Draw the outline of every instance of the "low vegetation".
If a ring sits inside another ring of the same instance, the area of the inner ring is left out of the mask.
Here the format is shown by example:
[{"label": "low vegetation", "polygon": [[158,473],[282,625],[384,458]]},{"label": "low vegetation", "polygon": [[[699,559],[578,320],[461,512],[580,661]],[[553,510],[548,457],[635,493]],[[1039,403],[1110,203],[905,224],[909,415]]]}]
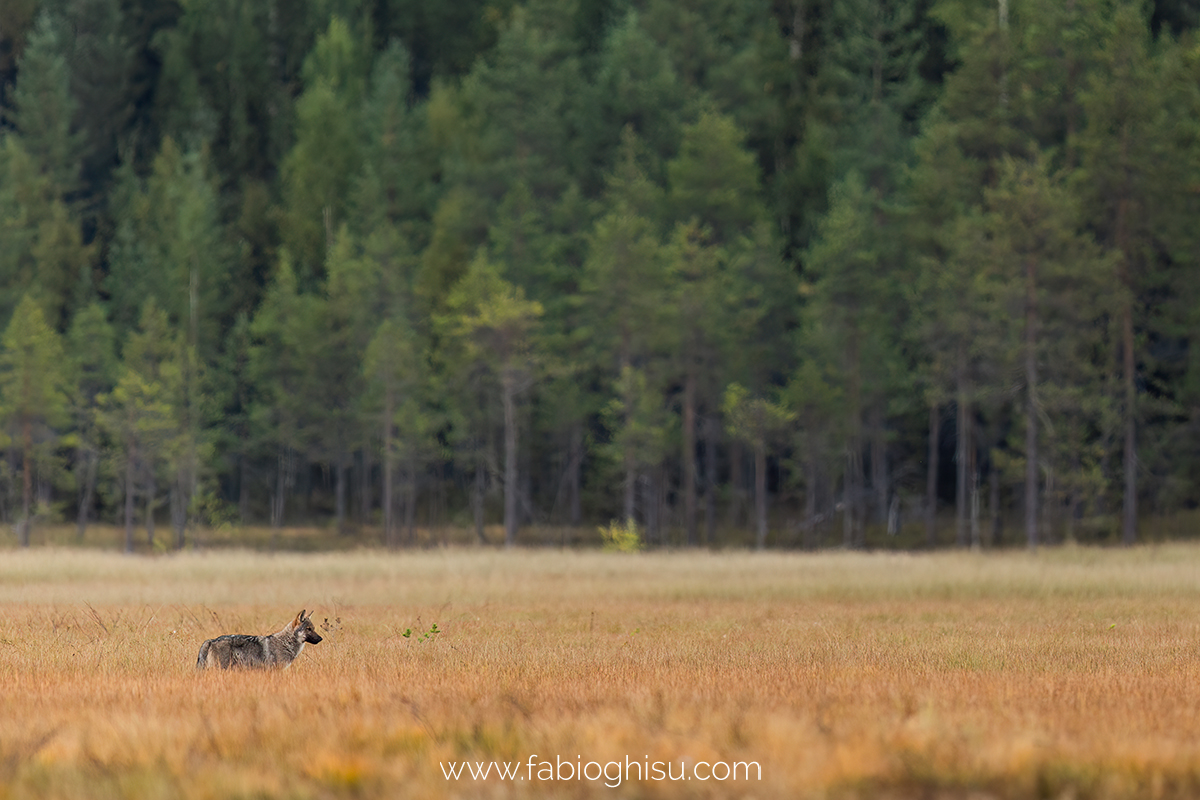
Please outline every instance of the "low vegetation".
[{"label": "low vegetation", "polygon": [[[0,797],[797,797],[1074,797],[1081,798],[1190,797],[1200,792],[1200,650],[1196,579],[1200,547],[1172,545],[1119,551],[1067,548],[1028,553],[863,554],[637,553],[463,549],[270,555],[228,551],[148,557],[51,548],[5,552],[0,560]],[[446,780],[442,763],[528,760],[533,753],[543,760],[757,761],[762,781],[628,781],[609,789],[600,781]],[[323,639],[282,673],[195,672],[199,642],[220,633],[275,631],[302,607],[311,609]]]}]

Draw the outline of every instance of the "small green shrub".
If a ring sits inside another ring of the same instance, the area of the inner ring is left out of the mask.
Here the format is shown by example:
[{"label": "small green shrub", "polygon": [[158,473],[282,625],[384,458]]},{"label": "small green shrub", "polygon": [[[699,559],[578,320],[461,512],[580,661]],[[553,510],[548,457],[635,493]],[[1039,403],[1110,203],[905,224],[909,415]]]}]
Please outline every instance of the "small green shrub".
[{"label": "small green shrub", "polygon": [[[435,622],[431,627],[429,631],[423,633],[418,632],[415,638],[417,642],[431,641],[435,637],[442,632]],[[413,632],[411,628],[406,628],[401,635],[404,638],[409,639],[413,637]]]},{"label": "small green shrub", "polygon": [[636,523],[632,521],[622,522],[614,520],[608,526],[598,528],[604,543],[603,549],[607,552],[637,552],[643,549],[644,544],[642,540],[640,532]]}]

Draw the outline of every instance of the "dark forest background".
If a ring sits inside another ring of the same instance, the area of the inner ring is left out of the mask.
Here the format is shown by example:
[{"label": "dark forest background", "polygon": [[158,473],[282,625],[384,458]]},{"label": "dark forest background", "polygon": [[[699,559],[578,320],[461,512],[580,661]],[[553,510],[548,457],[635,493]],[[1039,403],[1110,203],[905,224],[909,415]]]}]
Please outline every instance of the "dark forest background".
[{"label": "dark forest background", "polygon": [[903,547],[1137,540],[1146,526],[1200,505],[1200,175],[1200,2],[1189,0],[276,0],[2,0],[0,21],[0,512],[26,544],[35,519],[108,522],[171,529],[166,542],[184,547],[195,524],[318,524],[380,531],[389,545],[409,544],[428,525],[517,531],[632,522],[648,544],[869,545],[892,533]]}]

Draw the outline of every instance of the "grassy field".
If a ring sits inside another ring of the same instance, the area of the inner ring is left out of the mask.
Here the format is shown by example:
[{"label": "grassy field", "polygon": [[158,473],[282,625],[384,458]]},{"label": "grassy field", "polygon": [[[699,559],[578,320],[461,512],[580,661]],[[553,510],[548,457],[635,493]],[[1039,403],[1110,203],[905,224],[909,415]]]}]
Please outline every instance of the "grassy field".
[{"label": "grassy field", "polygon": [[[1090,798],[1195,797],[1200,789],[1200,547],[1179,545],[1119,551],[1070,548],[1028,553],[930,555],[691,553],[629,555],[554,551],[430,550],[393,555],[370,550],[318,555],[213,552],[154,557],[49,548],[0,552],[0,798],[536,797]],[[197,673],[193,666],[200,641],[224,632],[273,632],[304,607],[326,638],[282,673]],[[445,778],[447,763],[522,762],[516,780]],[[622,762],[619,779],[546,779],[555,761],[615,773],[609,762]],[[625,766],[665,763],[666,779]],[[741,762],[736,780],[710,778]]]}]

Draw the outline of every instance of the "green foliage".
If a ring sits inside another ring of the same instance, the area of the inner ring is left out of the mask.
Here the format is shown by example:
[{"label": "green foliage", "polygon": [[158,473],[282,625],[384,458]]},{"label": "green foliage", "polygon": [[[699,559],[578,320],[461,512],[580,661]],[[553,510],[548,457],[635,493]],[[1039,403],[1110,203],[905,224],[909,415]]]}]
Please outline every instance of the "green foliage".
[{"label": "green foliage", "polygon": [[[114,465],[120,468],[132,464],[144,475],[157,469],[157,461],[162,458],[174,430],[174,409],[170,403],[168,390],[162,381],[138,371],[127,367],[120,376],[112,392],[100,396],[101,423],[108,435],[123,448],[123,452],[115,456]],[[125,492],[136,491],[135,487],[127,486]]]},{"label": "green foliage", "polygon": [[679,155],[668,166],[670,188],[669,202],[675,219],[682,222],[694,221],[709,230],[718,241],[727,242],[752,228],[762,214],[759,202],[758,171],[753,156],[741,147],[742,133],[729,117],[705,112],[696,123],[684,129]]},{"label": "green foliage", "polygon": [[310,323],[319,317],[321,306],[320,297],[299,293],[290,261],[286,256],[280,262],[276,277],[250,326],[253,343],[249,353],[247,371],[257,391],[251,413],[252,421],[261,438],[261,443],[269,448],[273,445],[285,451],[306,452],[313,442],[320,419],[318,394],[324,387],[323,380],[309,368],[323,334]]},{"label": "green foliage", "polygon": [[62,195],[78,187],[83,149],[83,135],[78,131],[75,118],[79,106],[71,92],[69,65],[65,53],[67,47],[62,21],[47,10],[39,14],[19,64],[21,80],[15,89],[13,99],[15,124],[34,167]]},{"label": "green foliage", "polygon": [[504,279],[495,265],[481,252],[451,294],[448,305],[455,315],[446,319],[451,325],[450,331],[460,339],[468,361],[495,372],[524,371],[532,364],[534,340],[532,336],[543,310],[539,302],[526,299],[524,290]]},{"label": "green foliage", "polygon": [[734,382],[728,386],[724,393],[721,406],[730,433],[756,450],[764,450],[782,438],[796,418],[796,414],[785,407],[761,397],[755,397],[743,386]]},{"label": "green foliage", "polygon": [[219,322],[238,298],[228,290],[230,260],[219,221],[217,195],[206,174],[206,166],[202,153],[182,151],[171,138],[166,138],[153,162],[151,175],[143,182],[127,169],[122,174],[120,218],[110,256],[110,273],[105,285],[111,294],[114,319],[126,331],[137,321],[147,298],[153,298],[166,315],[171,326],[186,332],[185,339],[206,360],[214,359],[219,345]]},{"label": "green foliage", "polygon": [[[32,464],[59,508],[73,483],[82,513],[113,514],[121,491],[171,515],[178,541],[196,519],[216,524],[296,515],[385,522],[439,529],[472,499],[480,530],[501,488],[509,543],[519,523],[618,516],[666,542],[677,524],[695,544],[698,518],[741,526],[753,450],[760,543],[766,541],[766,463],[783,504],[804,504],[807,543],[840,511],[852,546],[888,513],[956,494],[961,531],[974,505],[1002,520],[1020,506],[1027,431],[1037,431],[1038,520],[1050,532],[1099,531],[1119,504],[1133,536],[1139,502],[1159,513],[1199,502],[1200,359],[1196,355],[1200,194],[1200,71],[1191,19],[1172,4],[1089,0],[981,5],[963,0],[850,0],[828,3],[717,0],[432,2],[428,0],[183,1],[11,0],[0,7],[0,323],[34,319],[63,340],[52,367],[27,367],[61,388],[23,433],[10,415],[8,480]],[[954,415],[955,469],[927,473],[930,441]],[[0,407],[17,408],[20,384],[0,385]]]},{"label": "green foliage", "polygon": [[[433,640],[436,636],[442,632],[438,627],[436,623],[433,623],[429,630],[423,633],[418,632],[414,641],[421,643]],[[400,634],[403,638],[410,639],[414,636],[412,628],[407,628]]]},{"label": "green foliage", "polygon": [[666,457],[670,430],[668,411],[664,404],[662,388],[650,383],[644,371],[626,365],[622,370],[614,386],[615,395],[602,410],[602,419],[611,439],[605,449],[612,460],[638,471],[657,466]]},{"label": "green foliage", "polygon": [[595,87],[597,116],[583,133],[593,139],[597,166],[622,159],[618,152],[622,135],[634,134],[654,157],[654,173],[661,176],[662,166],[677,150],[681,136],[680,125],[686,94],[676,75],[667,52],[646,30],[638,13],[631,10],[620,22],[611,26],[603,45]]},{"label": "green foliage", "polygon": [[426,236],[424,221],[419,218],[429,214],[434,195],[435,160],[430,157],[423,110],[409,108],[412,94],[410,55],[402,45],[394,41],[378,58],[372,73],[370,91],[364,106],[364,125],[367,135],[364,145],[364,161],[371,168],[363,170],[353,193],[354,223],[364,232],[383,237],[396,233],[404,241]]},{"label": "green foliage", "polygon": [[[135,82],[136,47],[128,38],[125,12],[127,5],[118,0],[74,0],[57,6],[63,34],[61,43],[70,71],[70,85],[77,104],[76,122],[82,135],[83,193],[93,207],[100,205],[112,171],[118,162],[122,140],[129,141],[131,129],[138,127],[135,122],[135,107],[141,89]],[[59,4],[48,3],[47,8],[52,9]]]},{"label": "green foliage", "polygon": [[362,165],[363,138],[361,128],[361,116],[368,62],[344,21],[334,16],[327,31],[318,40],[304,68],[305,90],[296,103],[296,142],[282,164],[286,210],[282,225],[283,240],[295,258],[301,285],[308,289],[315,288],[326,253],[333,245],[335,233],[346,220],[353,182]]},{"label": "green foliage", "polygon": [[644,547],[640,530],[635,522],[629,520],[623,521],[613,520],[607,526],[603,526],[598,529],[603,543],[603,549],[608,552],[632,553],[641,551]]},{"label": "green foliage", "polygon": [[61,339],[49,324],[39,304],[31,296],[26,296],[17,307],[0,341],[0,396],[3,400],[0,411],[8,422],[41,424],[51,428],[65,422],[67,407],[67,380]]},{"label": "green foliage", "polygon": [[47,13],[42,13],[20,62],[26,79],[14,92],[15,114],[18,130],[0,135],[0,231],[5,245],[0,248],[0,312],[6,319],[26,292],[38,294],[55,327],[65,325],[80,279],[87,281],[92,249],[84,246],[78,218],[67,205],[67,198],[79,188],[83,144],[74,120],[77,104],[70,92],[70,76],[63,50],[61,25]]},{"label": "green foliage", "polygon": [[386,428],[383,446],[393,457],[408,458],[427,456],[435,449],[436,414],[428,407],[429,373],[419,340],[403,317],[396,316],[383,320],[367,347],[363,362],[363,369],[368,385],[365,396],[364,411],[387,414],[390,402],[390,414],[384,424]]}]

